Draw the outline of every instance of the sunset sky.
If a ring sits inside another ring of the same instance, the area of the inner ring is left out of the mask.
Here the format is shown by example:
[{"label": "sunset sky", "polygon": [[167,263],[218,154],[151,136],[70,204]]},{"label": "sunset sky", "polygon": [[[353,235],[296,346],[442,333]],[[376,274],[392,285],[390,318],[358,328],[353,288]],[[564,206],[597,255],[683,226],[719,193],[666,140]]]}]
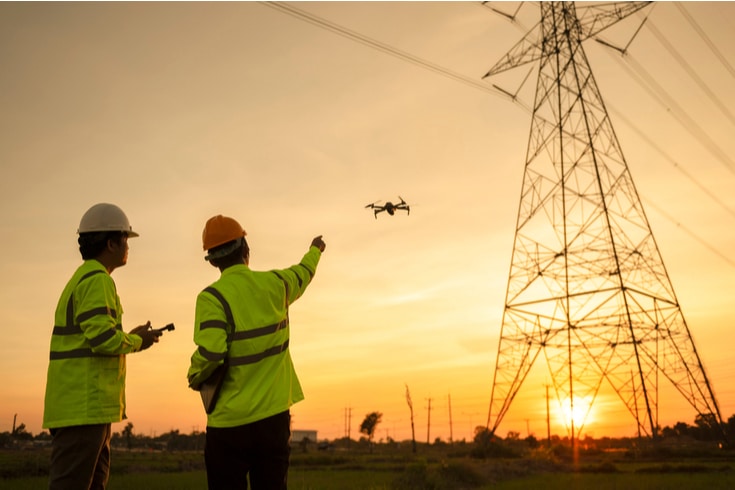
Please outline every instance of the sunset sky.
[{"label": "sunset sky", "polygon": [[[413,401],[417,439],[471,439],[474,426],[486,424],[531,118],[529,111],[489,88],[495,81],[481,78],[539,19],[538,5],[524,4],[515,24],[478,2],[295,3],[291,4],[360,36],[340,34],[262,3],[0,3],[0,277],[0,319],[4,334],[0,349],[0,432],[11,431],[14,414],[32,433],[40,433],[51,327],[59,293],[80,262],[75,234],[82,214],[95,202],[121,205],[140,237],[131,240],[128,264],[112,273],[125,310],[125,331],[150,320],[154,326],[177,324],[153,349],[128,356],[128,416],[136,433],[205,430],[206,418],[197,394],[186,387],[196,294],[219,276],[203,259],[201,232],[206,220],[217,213],[235,217],[247,230],[253,269],[283,268],[298,262],[314,236],[321,234],[328,245],[312,286],[291,309],[291,352],[307,398],[292,408],[293,428],[317,430],[319,438],[359,437],[359,425],[369,411],[384,413],[375,438],[410,439],[410,415],[405,395],[407,385]],[[733,344],[735,273],[735,31],[735,3],[664,3],[648,7],[601,36],[624,47],[647,14],[651,14],[624,56],[589,39],[585,48],[686,319],[725,418],[735,414]],[[528,379],[498,431],[546,436],[545,372],[539,370]],[[603,397],[599,414],[584,427],[588,435],[634,435],[635,422],[621,403]],[[674,393],[661,399],[660,425],[694,421],[695,412]],[[374,218],[365,204],[403,196],[412,212]],[[564,435],[553,399],[552,432]],[[497,3],[496,8],[513,13],[518,3]]]}]

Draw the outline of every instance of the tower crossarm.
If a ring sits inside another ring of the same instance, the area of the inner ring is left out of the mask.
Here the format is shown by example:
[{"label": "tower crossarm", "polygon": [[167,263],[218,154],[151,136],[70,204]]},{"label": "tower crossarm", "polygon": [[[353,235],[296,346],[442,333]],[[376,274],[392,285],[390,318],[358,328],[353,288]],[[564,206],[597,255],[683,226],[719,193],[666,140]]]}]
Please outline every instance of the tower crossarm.
[{"label": "tower crossarm", "polygon": [[[596,4],[585,7],[578,7],[577,24],[579,40],[583,41],[599,33],[630,15],[652,3],[648,1],[642,2],[619,2]],[[543,40],[540,27],[544,19],[541,20],[482,77],[485,78],[541,59],[543,55]]]},{"label": "tower crossarm", "polygon": [[604,30],[653,2],[645,2],[622,2],[595,4],[584,7],[577,8],[577,17],[579,22],[580,36],[580,42],[598,34]]}]

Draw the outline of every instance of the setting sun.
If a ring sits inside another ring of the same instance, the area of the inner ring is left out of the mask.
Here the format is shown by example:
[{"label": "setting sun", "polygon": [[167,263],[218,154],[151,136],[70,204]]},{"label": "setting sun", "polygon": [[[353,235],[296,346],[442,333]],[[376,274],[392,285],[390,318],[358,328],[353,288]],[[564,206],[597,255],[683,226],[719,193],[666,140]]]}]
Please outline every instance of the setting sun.
[{"label": "setting sun", "polygon": [[569,431],[573,428],[575,432],[575,436],[587,425],[595,422],[592,397],[580,397],[568,398],[561,403],[559,415],[559,420]]}]

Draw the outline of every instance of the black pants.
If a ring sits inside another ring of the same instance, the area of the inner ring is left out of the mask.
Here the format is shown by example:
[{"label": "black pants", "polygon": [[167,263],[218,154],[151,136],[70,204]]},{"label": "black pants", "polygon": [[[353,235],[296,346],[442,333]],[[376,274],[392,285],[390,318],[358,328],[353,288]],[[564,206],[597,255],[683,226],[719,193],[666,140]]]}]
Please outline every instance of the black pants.
[{"label": "black pants", "polygon": [[223,490],[248,489],[248,475],[252,490],[285,490],[287,486],[287,477],[290,453],[290,413],[287,411],[250,424],[229,428],[219,428],[207,427],[205,451],[205,459],[209,490]]},{"label": "black pants", "polygon": [[52,429],[52,449],[50,466],[49,485],[49,490],[105,490],[109,478],[110,464],[110,450],[111,424],[92,425],[76,426]]}]

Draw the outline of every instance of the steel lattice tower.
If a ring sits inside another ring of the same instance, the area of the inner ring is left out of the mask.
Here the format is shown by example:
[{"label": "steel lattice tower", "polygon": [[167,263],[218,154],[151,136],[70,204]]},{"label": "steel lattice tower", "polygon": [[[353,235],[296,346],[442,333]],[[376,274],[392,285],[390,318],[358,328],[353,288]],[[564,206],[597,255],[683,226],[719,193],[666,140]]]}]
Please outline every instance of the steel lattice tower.
[{"label": "steel lattice tower", "polygon": [[[638,433],[657,437],[660,381],[668,380],[705,419],[722,430],[722,420],[716,399],[686,323],[581,43],[651,2],[629,2],[578,7],[572,2],[541,2],[541,22],[488,72],[487,77],[530,62],[540,62],[523,182],[487,425],[494,434],[534,363],[543,352],[558,400],[573,410],[577,399],[595,400],[606,381],[637,421]],[[581,429],[569,420],[572,442]]]}]

